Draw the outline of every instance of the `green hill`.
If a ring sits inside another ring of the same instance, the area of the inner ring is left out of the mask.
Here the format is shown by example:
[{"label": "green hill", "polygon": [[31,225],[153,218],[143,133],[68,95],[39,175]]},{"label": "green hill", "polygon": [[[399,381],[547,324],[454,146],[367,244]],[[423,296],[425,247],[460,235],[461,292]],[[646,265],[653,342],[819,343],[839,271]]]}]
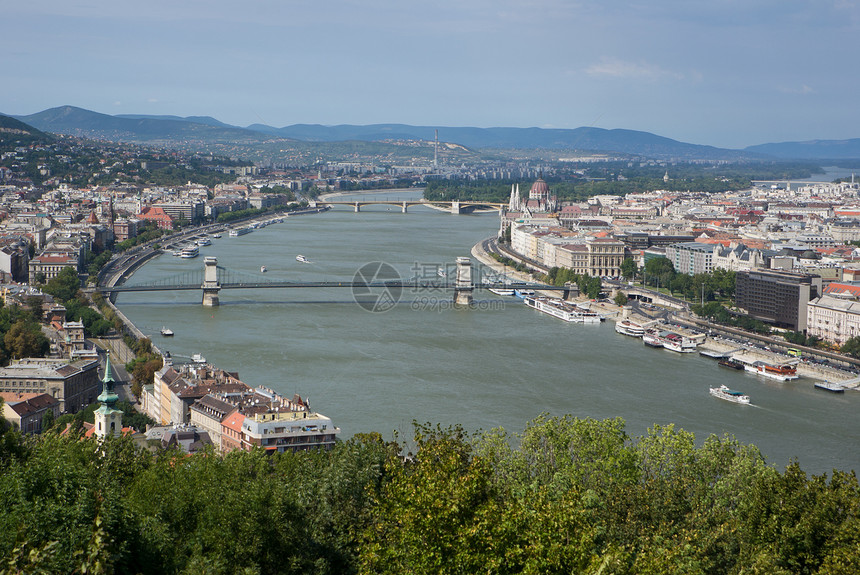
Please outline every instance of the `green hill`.
[{"label": "green hill", "polygon": [[4,115],[0,115],[0,147],[4,148],[12,148],[18,146],[26,146],[35,143],[46,143],[52,141],[53,137],[17,119]]}]

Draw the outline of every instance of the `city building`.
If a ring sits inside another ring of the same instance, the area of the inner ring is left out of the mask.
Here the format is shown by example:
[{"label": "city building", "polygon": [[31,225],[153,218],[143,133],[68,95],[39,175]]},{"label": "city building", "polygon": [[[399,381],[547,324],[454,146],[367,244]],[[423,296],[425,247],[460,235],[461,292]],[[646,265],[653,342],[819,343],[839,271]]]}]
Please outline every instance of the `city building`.
[{"label": "city building", "polygon": [[3,392],[0,396],[3,400],[3,417],[19,429],[22,433],[33,434],[42,433],[42,423],[46,412],[50,411],[56,419],[60,413],[60,404],[58,400],[46,393],[23,393]]},{"label": "city building", "polygon": [[808,302],[823,292],[821,278],[816,276],[783,271],[758,269],[754,270],[737,272],[735,298],[736,305],[752,317],[770,324],[795,331],[805,331],[807,326]]},{"label": "city building", "polygon": [[60,413],[74,413],[94,402],[99,391],[98,360],[86,359],[73,362],[63,359],[29,358],[19,360],[6,367],[0,369],[0,391],[19,393],[46,393],[60,403]]}]

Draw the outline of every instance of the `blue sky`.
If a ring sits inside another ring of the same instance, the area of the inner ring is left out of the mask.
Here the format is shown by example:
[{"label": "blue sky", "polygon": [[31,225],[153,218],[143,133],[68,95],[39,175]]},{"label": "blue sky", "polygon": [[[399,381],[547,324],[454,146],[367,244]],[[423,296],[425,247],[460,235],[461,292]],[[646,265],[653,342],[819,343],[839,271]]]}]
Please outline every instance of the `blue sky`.
[{"label": "blue sky", "polygon": [[263,123],[279,127],[296,123],[342,124],[399,123],[436,126],[595,127],[643,130],[686,142],[736,148],[768,142],[860,137],[860,0],[639,0],[445,0],[425,3],[406,0],[166,0],[126,1],[58,0],[0,1],[1,114],[30,114],[65,103],[104,113],[208,115],[236,126]]}]

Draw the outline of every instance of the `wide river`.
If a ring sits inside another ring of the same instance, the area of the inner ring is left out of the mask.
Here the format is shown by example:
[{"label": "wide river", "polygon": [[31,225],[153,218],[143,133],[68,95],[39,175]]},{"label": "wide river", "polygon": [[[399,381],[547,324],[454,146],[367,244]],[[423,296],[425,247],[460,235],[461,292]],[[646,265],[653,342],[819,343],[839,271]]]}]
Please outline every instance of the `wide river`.
[{"label": "wide river", "polygon": [[[200,292],[141,292],[120,295],[117,305],[160,346],[178,357],[201,353],[217,367],[236,372],[248,385],[264,385],[290,397],[296,392],[309,398],[313,409],[331,417],[345,439],[358,432],[379,431],[389,438],[394,430],[403,438],[411,438],[412,421],[462,425],[470,431],[500,427],[517,434],[539,413],[597,418],[624,417],[630,436],[641,436],[652,424],[672,424],[695,433],[699,442],[711,434],[730,434],[761,449],[769,463],[781,469],[794,457],[809,474],[860,468],[860,392],[837,394],[815,390],[810,380],[782,383],[719,367],[712,359],[644,347],[642,341],[617,334],[611,321],[598,325],[568,324],[528,308],[518,300],[476,291],[476,309],[456,309],[449,305],[450,294],[405,291],[393,308],[373,313],[356,304],[350,288],[222,290],[220,308],[202,308]],[[403,277],[435,278],[437,267],[452,265],[457,256],[468,256],[473,244],[497,232],[498,215],[452,215],[417,206],[404,215],[398,207],[377,206],[354,213],[351,208],[337,208],[319,215],[297,216],[240,237],[224,237],[201,249],[201,256],[214,256],[231,274],[268,280],[313,281],[352,281],[358,268],[373,262],[388,262]],[[128,284],[144,283],[203,268],[203,257],[183,259],[164,254],[137,271]],[[722,383],[749,394],[753,405],[736,405],[709,396],[708,388]],[[177,334],[169,340],[158,335],[164,325]],[[413,199],[421,192],[396,192],[393,197]],[[305,255],[311,263],[297,262],[296,254]]]}]

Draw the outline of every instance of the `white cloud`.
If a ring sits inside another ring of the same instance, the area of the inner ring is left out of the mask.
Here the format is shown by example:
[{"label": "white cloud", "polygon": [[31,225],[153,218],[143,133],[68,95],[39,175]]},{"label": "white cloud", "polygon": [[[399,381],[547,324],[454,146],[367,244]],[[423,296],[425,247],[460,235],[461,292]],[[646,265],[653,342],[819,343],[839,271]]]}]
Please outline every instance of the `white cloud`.
[{"label": "white cloud", "polygon": [[596,63],[586,68],[586,73],[592,76],[605,76],[619,78],[630,78],[637,79],[656,80],[662,78],[672,78],[679,80],[685,78],[683,74],[662,69],[658,66],[643,62],[638,63],[626,61],[612,57],[604,56]]}]

